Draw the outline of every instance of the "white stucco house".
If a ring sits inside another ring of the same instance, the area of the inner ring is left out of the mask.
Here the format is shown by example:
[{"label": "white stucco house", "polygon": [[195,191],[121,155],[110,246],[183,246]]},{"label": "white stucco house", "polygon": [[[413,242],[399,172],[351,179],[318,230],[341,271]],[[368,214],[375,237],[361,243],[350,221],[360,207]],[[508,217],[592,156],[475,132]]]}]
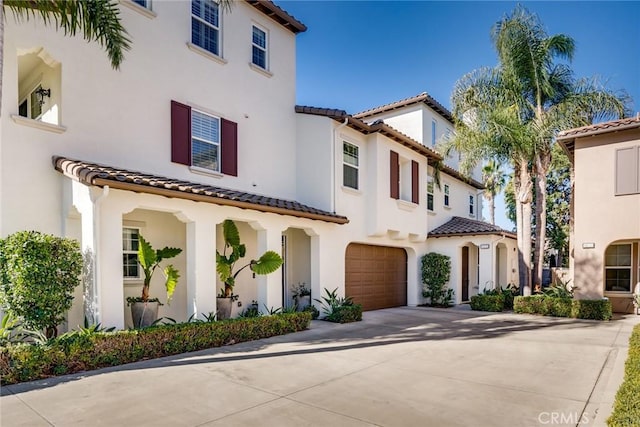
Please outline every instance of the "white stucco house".
[{"label": "white stucco house", "polygon": [[[479,221],[482,185],[474,178],[465,178],[455,170],[457,158],[443,159],[432,142],[453,131],[451,113],[426,94],[357,114],[295,105],[295,37],[307,27],[271,1],[250,0],[235,3],[232,13],[221,13],[211,0],[173,2],[121,0],[121,16],[133,42],[120,71],[113,71],[101,48],[32,22],[17,24],[9,17],[5,25],[2,115],[0,122],[0,236],[31,229],[80,240],[88,267],[67,320],[70,328],[88,320],[122,328],[132,325],[125,297],[139,295],[142,282],[132,249],[141,234],[156,247],[173,246],[184,249],[173,263],[182,275],[171,304],[161,307],[160,315],[182,320],[217,310],[215,296],[222,285],[215,277],[215,251],[222,248],[221,225],[226,218],[236,221],[250,260],[268,249],[281,253],[285,261],[283,268],[270,275],[253,277],[247,269],[239,278],[234,292],[240,296],[238,312],[255,300],[261,308],[292,304],[292,288],[301,282],[309,285],[315,299],[327,288],[352,296],[369,309],[422,303],[418,259],[430,250],[451,255],[453,266],[451,283],[458,303],[486,287],[506,284],[517,277],[513,234]],[[151,296],[165,299],[160,276],[151,286]],[[433,165],[442,161],[439,187],[432,182]]]}]

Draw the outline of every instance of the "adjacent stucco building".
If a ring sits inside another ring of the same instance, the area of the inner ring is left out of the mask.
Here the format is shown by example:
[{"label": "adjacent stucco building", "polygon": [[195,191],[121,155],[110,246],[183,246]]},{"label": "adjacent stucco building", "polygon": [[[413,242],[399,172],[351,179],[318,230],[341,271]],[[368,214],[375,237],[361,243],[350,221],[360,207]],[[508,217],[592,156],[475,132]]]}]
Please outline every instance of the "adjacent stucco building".
[{"label": "adjacent stucco building", "polygon": [[561,132],[557,139],[572,161],[574,170],[574,196],[573,205],[574,237],[571,264],[573,275],[573,285],[578,287],[575,295],[582,298],[596,298],[607,297],[611,300],[614,311],[629,312],[633,309],[632,296],[636,283],[640,282],[639,246],[640,242],[640,115],[636,117],[612,121]]}]

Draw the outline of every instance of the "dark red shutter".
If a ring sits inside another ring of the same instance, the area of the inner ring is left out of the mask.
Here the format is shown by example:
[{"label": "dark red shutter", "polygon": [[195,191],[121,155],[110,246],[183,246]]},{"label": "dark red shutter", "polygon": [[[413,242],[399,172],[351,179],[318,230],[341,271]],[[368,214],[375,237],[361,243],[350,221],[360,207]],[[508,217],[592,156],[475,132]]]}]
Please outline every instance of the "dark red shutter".
[{"label": "dark red shutter", "polygon": [[171,100],[171,161],[177,163],[191,166],[191,107]]},{"label": "dark red shutter", "polygon": [[419,165],[417,161],[412,161],[412,202],[419,205]]},{"label": "dark red shutter", "polygon": [[400,190],[399,186],[400,182],[399,169],[399,158],[398,153],[390,150],[390,197],[394,199],[399,199]]},{"label": "dark red shutter", "polygon": [[221,143],[221,155],[222,157],[221,172],[226,175],[237,176],[237,123],[225,119],[221,119],[221,136],[222,134]]}]

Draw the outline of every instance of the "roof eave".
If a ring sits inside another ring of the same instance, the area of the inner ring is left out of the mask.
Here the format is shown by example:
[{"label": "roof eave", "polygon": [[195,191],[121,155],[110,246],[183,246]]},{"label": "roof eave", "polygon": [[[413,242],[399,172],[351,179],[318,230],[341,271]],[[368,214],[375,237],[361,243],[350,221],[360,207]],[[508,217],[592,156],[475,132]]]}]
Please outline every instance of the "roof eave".
[{"label": "roof eave", "polygon": [[517,236],[512,233],[504,231],[503,232],[495,231],[489,231],[487,232],[478,232],[458,233],[436,234],[437,235],[428,234],[427,238],[431,238],[454,237],[464,237],[480,235],[489,235],[502,236],[507,238],[516,239],[517,241]]}]

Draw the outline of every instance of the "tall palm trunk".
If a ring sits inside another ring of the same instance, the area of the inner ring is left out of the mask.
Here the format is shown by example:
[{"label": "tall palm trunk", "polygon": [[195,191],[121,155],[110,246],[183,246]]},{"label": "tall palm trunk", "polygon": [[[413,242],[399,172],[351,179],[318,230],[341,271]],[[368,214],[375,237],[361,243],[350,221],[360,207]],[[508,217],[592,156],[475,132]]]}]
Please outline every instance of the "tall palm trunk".
[{"label": "tall palm trunk", "polygon": [[514,191],[516,202],[516,218],[518,253],[519,279],[520,291],[522,295],[531,295],[531,201],[532,189],[531,178],[528,169],[528,160],[520,158],[514,168]]},{"label": "tall palm trunk", "polygon": [[542,285],[542,274],[544,259],[546,239],[546,230],[547,214],[546,210],[547,190],[547,176],[551,162],[551,152],[546,150],[543,152],[535,155],[536,183],[536,209],[535,213],[536,217],[535,232],[536,237],[534,246],[535,250],[534,255],[534,274],[533,281],[534,285]]},{"label": "tall palm trunk", "polygon": [[495,225],[495,195],[491,194],[488,198],[489,207],[490,221],[492,225]]}]

